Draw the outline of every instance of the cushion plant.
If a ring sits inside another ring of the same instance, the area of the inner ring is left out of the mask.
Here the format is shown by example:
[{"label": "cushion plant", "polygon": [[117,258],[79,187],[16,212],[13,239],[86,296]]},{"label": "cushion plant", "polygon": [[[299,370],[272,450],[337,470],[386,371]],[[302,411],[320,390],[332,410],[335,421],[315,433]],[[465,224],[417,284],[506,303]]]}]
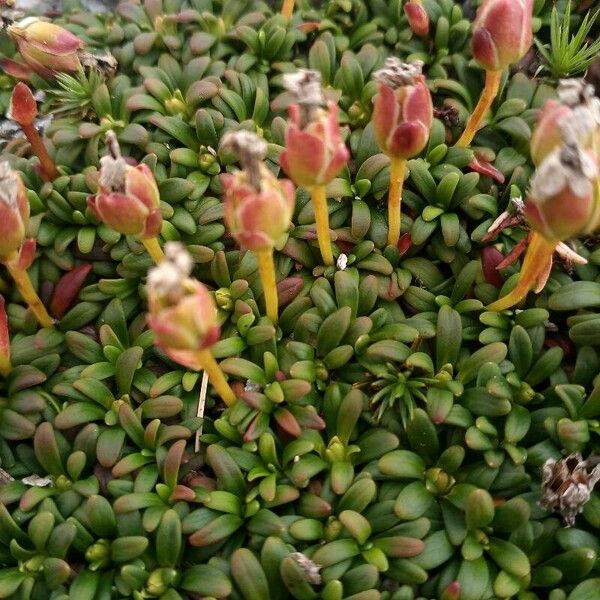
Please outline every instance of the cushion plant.
[{"label": "cushion plant", "polygon": [[4,5],[2,11],[0,101],[2,110],[0,172],[0,597],[24,600],[223,600],[592,600],[600,594],[600,339],[600,156],[599,7],[587,0],[284,0],[122,0],[113,11],[97,13],[78,0],[68,0],[59,15],[29,15]]}]

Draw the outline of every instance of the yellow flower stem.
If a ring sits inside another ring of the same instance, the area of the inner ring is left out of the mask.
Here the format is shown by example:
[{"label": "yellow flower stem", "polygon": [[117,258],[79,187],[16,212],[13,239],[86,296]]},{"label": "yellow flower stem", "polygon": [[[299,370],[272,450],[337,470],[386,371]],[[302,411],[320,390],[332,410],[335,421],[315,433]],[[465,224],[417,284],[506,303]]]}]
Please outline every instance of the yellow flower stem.
[{"label": "yellow flower stem", "polygon": [[295,4],[295,0],[283,0],[283,3],[281,11],[282,16],[286,19],[289,20],[292,16],[294,9]]},{"label": "yellow flower stem", "polygon": [[199,350],[197,357],[198,361],[202,368],[208,375],[209,381],[227,406],[232,406],[236,401],[236,397],[233,391],[229,385],[220,367],[209,349]]},{"label": "yellow flower stem", "polygon": [[160,263],[164,258],[164,253],[156,237],[153,238],[140,239],[146,250],[156,264]]},{"label": "yellow flower stem", "polygon": [[326,186],[316,186],[311,189],[311,197],[315,214],[317,233],[317,237],[320,250],[324,264],[328,266],[335,264],[331,248],[330,232],[329,227],[329,218],[327,205]]},{"label": "yellow flower stem", "polygon": [[479,129],[483,120],[488,112],[492,104],[498,93],[502,76],[502,71],[486,71],[485,85],[478,102],[466,125],[465,129],[462,135],[456,143],[457,147],[468,147]]},{"label": "yellow flower stem", "polygon": [[388,245],[393,246],[397,246],[399,241],[401,229],[401,200],[407,162],[404,158],[391,157],[390,178],[388,200],[388,218],[389,222],[388,231]]},{"label": "yellow flower stem", "polygon": [[510,293],[488,306],[486,310],[495,311],[501,311],[509,308],[516,304],[526,297],[528,293],[534,286],[539,276],[547,270],[553,254],[558,242],[554,240],[549,240],[537,232],[532,232],[532,234],[522,266],[517,285]]},{"label": "yellow flower stem", "polygon": [[48,313],[32,285],[30,278],[26,270],[12,266],[10,262],[6,262],[6,267],[15,283],[17,288],[23,299],[31,310],[42,327],[51,328],[54,326],[54,322]]},{"label": "yellow flower stem", "polygon": [[276,283],[276,278],[273,253],[273,249],[257,250],[258,267],[265,300],[266,314],[271,321],[276,324],[278,320],[278,297]]},{"label": "yellow flower stem", "polygon": [[0,353],[0,376],[6,377],[11,373],[12,367],[9,357],[5,355]]}]

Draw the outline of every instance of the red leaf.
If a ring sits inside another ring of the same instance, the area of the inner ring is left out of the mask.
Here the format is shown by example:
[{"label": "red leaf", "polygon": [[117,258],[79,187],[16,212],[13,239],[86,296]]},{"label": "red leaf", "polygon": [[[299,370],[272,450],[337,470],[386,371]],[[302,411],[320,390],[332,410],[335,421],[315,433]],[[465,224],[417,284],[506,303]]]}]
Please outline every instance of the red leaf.
[{"label": "red leaf", "polygon": [[503,184],[505,180],[505,176],[497,169],[493,165],[486,161],[480,156],[475,156],[469,164],[469,167],[474,171],[486,176],[490,177],[500,184]]},{"label": "red leaf", "polygon": [[82,264],[68,272],[60,279],[55,288],[50,307],[51,314],[56,318],[61,318],[67,311],[77,296],[85,280],[92,268],[92,264]]},{"label": "red leaf", "polygon": [[483,272],[486,282],[493,285],[499,289],[503,286],[504,281],[497,269],[497,267],[504,259],[503,255],[493,246],[483,248],[481,258]]}]

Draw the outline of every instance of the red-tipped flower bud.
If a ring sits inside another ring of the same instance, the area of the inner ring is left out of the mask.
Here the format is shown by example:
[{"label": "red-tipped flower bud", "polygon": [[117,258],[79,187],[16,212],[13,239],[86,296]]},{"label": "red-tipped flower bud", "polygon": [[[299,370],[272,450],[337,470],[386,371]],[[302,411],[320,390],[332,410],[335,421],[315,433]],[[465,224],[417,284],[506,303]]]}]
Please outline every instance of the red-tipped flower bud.
[{"label": "red-tipped flower bud", "polygon": [[254,251],[273,248],[289,229],[295,202],[295,193],[292,183],[288,180],[278,180],[265,166],[260,165],[261,185],[259,192],[250,184],[244,171],[223,175],[222,179],[225,190],[224,200],[225,206],[224,218],[228,228],[241,247]]},{"label": "red-tipped flower bud", "polygon": [[[189,277],[193,265],[191,257],[180,243],[168,243],[165,247],[165,258],[160,264],[149,271],[148,284],[149,324],[155,335],[155,343],[173,359],[184,364],[193,362],[193,353],[208,348],[219,339],[220,328],[217,319],[217,309],[214,299],[205,286]],[[187,353],[190,353],[190,360],[186,360]]]},{"label": "red-tipped flower bud", "polygon": [[558,102],[554,100],[548,100],[542,110],[536,127],[533,132],[530,142],[531,157],[537,167],[545,158],[565,142],[574,142],[584,148],[593,147],[594,136],[600,142],[600,100],[594,94],[594,88],[581,79],[564,79],[559,82],[558,93]]},{"label": "red-tipped flower bud", "polygon": [[36,101],[33,94],[28,86],[22,82],[18,82],[14,88],[10,100],[9,108],[7,114],[8,118],[12,119],[22,126],[27,126],[33,123],[38,114]]},{"label": "red-tipped flower bud", "polygon": [[379,86],[379,91],[374,100],[374,107],[372,120],[375,136],[381,150],[390,157],[405,159],[412,158],[421,152],[427,143],[433,120],[433,109],[431,96],[421,73],[421,63],[409,64],[403,63],[396,58],[391,57],[386,60],[385,67],[373,75]]},{"label": "red-tipped flower bud", "polygon": [[101,159],[99,183],[99,192],[88,199],[88,206],[98,219],[114,230],[126,235],[134,235],[142,239],[155,237],[161,232],[162,218],[159,207],[160,198],[158,188],[152,173],[146,164],[139,164],[134,167],[130,165],[121,157],[113,133],[108,142],[110,154]]},{"label": "red-tipped flower bud", "polygon": [[289,229],[295,204],[295,193],[293,185],[290,181],[277,179],[262,162],[266,152],[266,143],[256,135],[245,131],[239,131],[230,134],[223,139],[222,147],[230,149],[238,155],[243,169],[232,174],[228,173],[222,175],[224,190],[224,217],[228,229],[241,247],[252,251],[269,250],[273,248]]},{"label": "red-tipped flower bud", "polygon": [[19,175],[11,169],[7,162],[0,162],[0,261],[13,259],[24,241],[29,218],[29,204],[24,185]]},{"label": "red-tipped flower bud", "polygon": [[349,157],[349,153],[341,138],[338,117],[339,112],[336,104],[332,102],[325,102],[320,85],[320,75],[317,71],[301,70],[285,77],[285,85],[298,101],[289,107],[289,122],[285,137],[285,148],[280,157],[280,164],[284,171],[296,184],[308,188],[327,185],[341,172]]},{"label": "red-tipped flower bud", "polygon": [[430,30],[430,22],[428,14],[422,4],[420,0],[409,0],[404,7],[404,11],[411,29],[417,36],[424,37],[428,37]]},{"label": "red-tipped flower bud", "polygon": [[500,71],[517,62],[523,58],[531,46],[533,37],[532,24],[533,0],[484,0],[478,11],[473,25],[472,50],[475,59],[486,71]]},{"label": "red-tipped flower bud", "polygon": [[71,72],[76,71],[82,66],[77,53],[83,46],[83,42],[76,36],[62,27],[31,17],[8,27],[8,32],[15,43],[23,59],[31,69],[44,78],[48,78],[60,72]]},{"label": "red-tipped flower bud", "polygon": [[597,182],[600,176],[597,158],[593,153],[578,146],[569,144],[556,149],[542,163],[532,179],[530,192],[524,210],[525,215],[533,228],[548,239],[558,241],[570,238],[594,228],[595,223],[591,222],[597,203],[600,199],[596,197]]},{"label": "red-tipped flower bud", "polygon": [[566,117],[568,117],[573,113],[570,107],[554,100],[548,100],[541,111],[537,124],[532,134],[530,142],[530,150],[532,161],[538,167],[548,155],[561,145],[563,138],[559,123]]}]

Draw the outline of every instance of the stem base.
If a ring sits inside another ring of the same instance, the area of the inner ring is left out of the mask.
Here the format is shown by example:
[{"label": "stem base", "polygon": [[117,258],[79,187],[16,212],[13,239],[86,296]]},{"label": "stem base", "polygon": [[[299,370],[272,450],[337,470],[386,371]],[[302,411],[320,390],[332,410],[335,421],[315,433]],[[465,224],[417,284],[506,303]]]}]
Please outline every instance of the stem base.
[{"label": "stem base", "polygon": [[210,350],[205,349],[198,352],[197,358],[199,363],[208,375],[210,381],[218,394],[227,406],[231,406],[235,403],[237,399],[233,391],[229,385],[221,369],[212,354]]}]

